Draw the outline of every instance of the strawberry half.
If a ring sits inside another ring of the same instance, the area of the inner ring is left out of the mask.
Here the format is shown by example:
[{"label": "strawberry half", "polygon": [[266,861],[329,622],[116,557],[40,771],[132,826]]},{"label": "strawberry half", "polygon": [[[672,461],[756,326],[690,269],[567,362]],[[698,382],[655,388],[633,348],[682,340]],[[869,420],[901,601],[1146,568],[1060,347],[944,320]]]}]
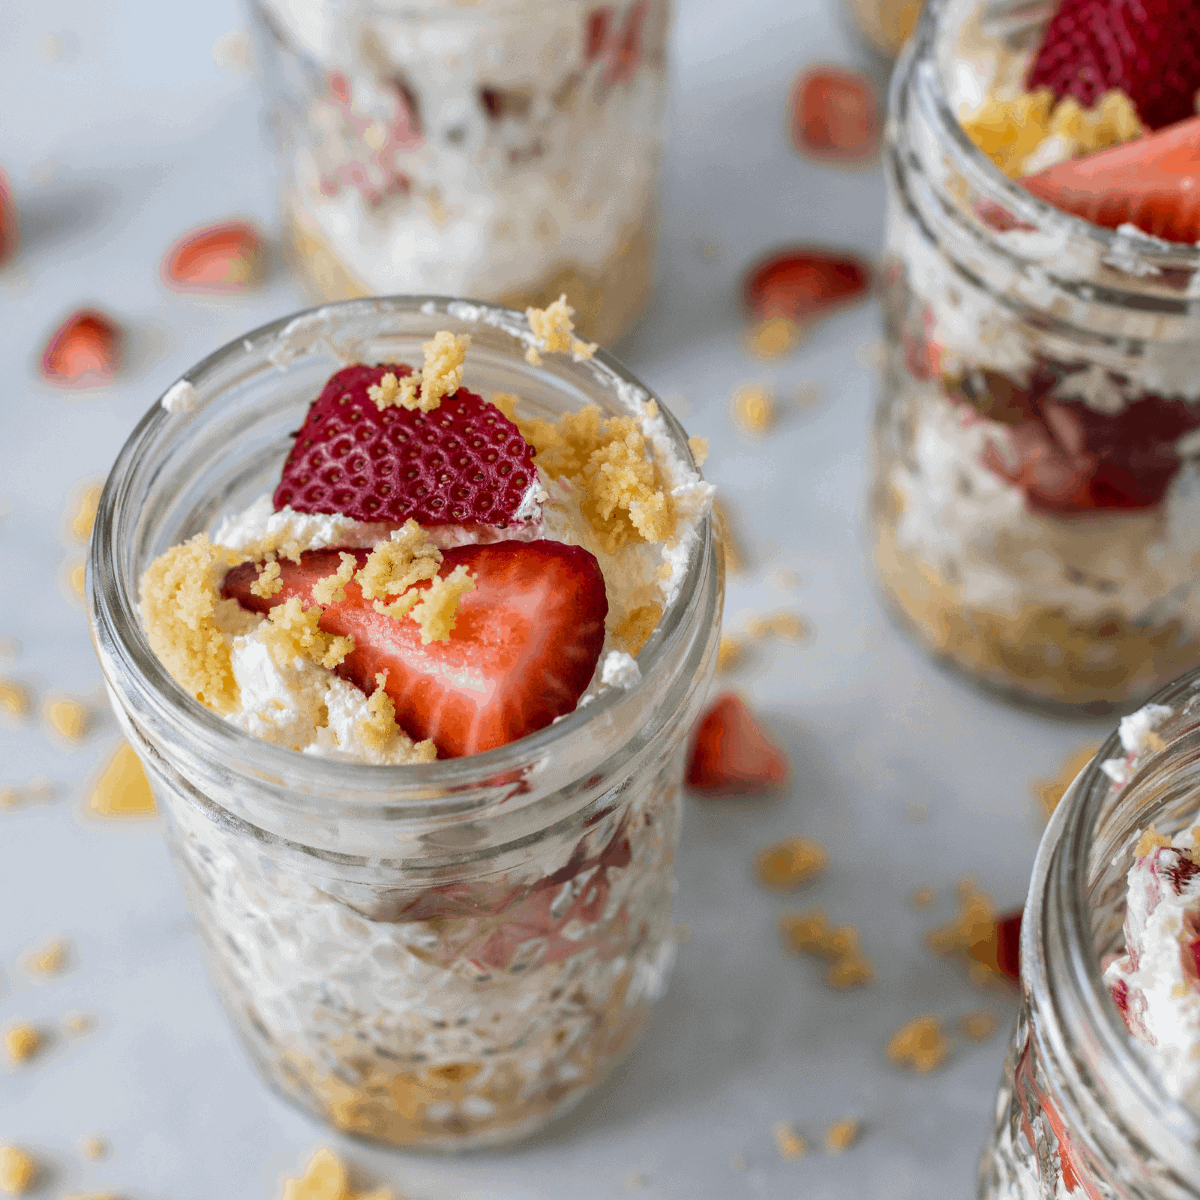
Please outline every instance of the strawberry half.
[{"label": "strawberry half", "polygon": [[[592,678],[604,641],[604,623],[608,608],[603,578],[597,559],[582,548],[542,540],[457,547],[444,552],[441,576],[464,564],[475,579],[475,589],[463,595],[450,639],[422,646],[419,627],[409,617],[397,620],[376,611],[354,580],[345,585],[346,600],[325,607],[319,628],[332,635],[354,637],[355,648],[335,671],[370,695],[378,672],[388,672],[385,690],[395,705],[397,723],[415,740],[432,738],[442,758],[479,753],[513,742],[573,710]],[[294,596],[309,604],[314,583],[336,571],[342,550],[305,551],[298,563],[280,560],[282,590],[268,600],[250,593],[262,564],[246,563],[230,570],[222,593],[247,609],[262,613]],[[361,566],[367,560],[366,550],[352,551]]]},{"label": "strawberry half", "polygon": [[1064,211],[1111,229],[1130,222],[1148,234],[1175,242],[1200,241],[1200,117],[1193,117],[1158,133],[1082,158],[1061,163],[1018,182],[1030,193]]},{"label": "strawberry half", "polygon": [[771,739],[743,700],[734,693],[725,693],[717,697],[694,727],[686,782],[693,790],[710,795],[754,795],[768,792],[784,782],[788,773],[788,760]]},{"label": "strawberry half", "polygon": [[1157,130],[1194,114],[1194,96],[1200,85],[1200,0],[1062,0],[1045,29],[1043,43],[1027,74],[1027,88],[1051,87],[1056,100],[1066,95],[1074,96],[1084,108],[1090,108],[1107,90],[1119,88],[1131,98],[1144,125]]},{"label": "strawberry half", "polygon": [[310,409],[285,465],[273,499],[276,510],[288,506],[305,513],[338,513],[363,522],[416,520],[423,525],[476,523],[503,526],[512,525],[523,498],[536,477],[532,451],[515,426],[496,407],[464,388],[444,398],[438,408],[428,413],[394,406],[379,410],[367,391],[389,373],[402,377],[412,373],[407,365],[357,365],[335,372]]}]

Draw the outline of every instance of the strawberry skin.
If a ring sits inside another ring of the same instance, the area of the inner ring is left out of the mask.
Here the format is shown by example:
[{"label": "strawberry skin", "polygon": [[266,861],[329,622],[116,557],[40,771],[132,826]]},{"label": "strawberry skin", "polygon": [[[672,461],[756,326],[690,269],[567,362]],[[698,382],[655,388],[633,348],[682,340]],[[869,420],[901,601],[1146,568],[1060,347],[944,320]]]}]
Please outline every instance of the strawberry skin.
[{"label": "strawberry skin", "polygon": [[439,407],[428,413],[392,406],[380,410],[367,392],[387,374],[410,376],[411,368],[399,364],[358,365],[335,372],[311,407],[286,462],[273,501],[276,511],[287,506],[304,513],[338,513],[363,522],[418,520],[423,525],[476,523],[501,527],[511,525],[528,488],[536,479],[532,450],[515,427],[496,407],[464,388],[443,399]]},{"label": "strawberry skin", "polygon": [[1062,163],[1019,181],[1028,192],[1064,211],[1111,229],[1128,222],[1149,234],[1169,241],[1192,242],[1200,241],[1200,117],[1193,117],[1158,133],[1082,158]]},{"label": "strawberry skin", "polygon": [[1200,0],[1062,0],[1045,29],[1042,45],[1026,77],[1029,91],[1048,86],[1057,98],[1073,95],[1084,108],[1089,108],[1108,90],[1119,88],[1130,97],[1143,123],[1154,131],[1193,115],[1195,93],[1200,86]]},{"label": "strawberry skin", "polygon": [[765,794],[782,784],[789,774],[786,756],[774,743],[746,704],[736,693],[728,692],[718,696],[698,721],[693,731],[686,782],[692,790],[709,795],[754,795]]},{"label": "strawberry skin", "polygon": [[[396,722],[415,740],[432,738],[441,757],[457,757],[491,750],[539,730],[573,709],[592,678],[603,645],[608,607],[602,573],[594,556],[578,547],[542,540],[457,547],[444,552],[440,573],[443,577],[462,564],[475,578],[475,589],[463,595],[450,639],[422,646],[419,627],[409,617],[397,620],[376,611],[354,580],[345,585],[346,600],[326,606],[319,625],[327,634],[354,637],[356,646],[335,672],[368,694],[376,690],[375,675],[387,671],[385,690],[396,706]],[[264,612],[295,595],[310,603],[313,584],[338,569],[340,550],[305,551],[298,564],[280,561],[282,590],[268,600],[250,593],[260,565],[244,564],[229,571],[222,593],[251,611]],[[362,566],[368,552],[351,551]]]}]

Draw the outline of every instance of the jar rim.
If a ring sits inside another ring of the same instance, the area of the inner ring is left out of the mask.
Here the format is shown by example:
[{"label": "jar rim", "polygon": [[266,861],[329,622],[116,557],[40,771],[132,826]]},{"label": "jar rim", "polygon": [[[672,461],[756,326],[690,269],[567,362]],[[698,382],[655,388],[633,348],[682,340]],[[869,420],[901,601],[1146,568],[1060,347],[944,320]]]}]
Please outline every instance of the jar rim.
[{"label": "jar rim", "polygon": [[[151,647],[137,605],[138,578],[124,578],[115,549],[134,532],[130,481],[185,430],[178,422],[174,436],[163,437],[175,415],[162,408],[161,396],[133,429],[111,469],[99,502],[88,559],[87,597],[94,642],[108,676],[110,665],[121,670],[122,686],[132,691],[141,711],[176,727],[203,753],[266,784],[302,773],[312,788],[305,791],[305,811],[313,817],[365,815],[426,818],[473,811],[489,802],[488,790],[529,764],[543,761],[603,716],[620,726],[622,709],[634,710],[656,682],[656,670],[689,633],[692,619],[703,606],[710,621],[716,609],[714,575],[716,542],[710,513],[697,524],[682,583],[637,659],[642,677],[630,687],[612,686],[543,729],[490,751],[423,764],[389,766],[311,755],[265,741],[227,721],[192,697],[172,678]],[[285,353],[283,362],[267,357],[290,327],[353,316],[422,315],[448,322],[491,326],[516,338],[518,352],[535,341],[525,314],[495,304],[452,297],[421,295],[371,297],[315,306],[268,322],[218,348],[180,376],[201,394],[200,410],[215,376],[237,356],[258,352],[259,362],[237,377],[244,380],[315,352]],[[603,379],[631,410],[634,401],[655,400],[678,454],[694,466],[684,429],[663,402],[607,350],[597,349],[592,357],[579,363],[553,361],[542,370],[592,385]],[[703,650],[704,637],[686,653],[689,661]],[[321,799],[334,797],[335,803],[322,808]]]}]

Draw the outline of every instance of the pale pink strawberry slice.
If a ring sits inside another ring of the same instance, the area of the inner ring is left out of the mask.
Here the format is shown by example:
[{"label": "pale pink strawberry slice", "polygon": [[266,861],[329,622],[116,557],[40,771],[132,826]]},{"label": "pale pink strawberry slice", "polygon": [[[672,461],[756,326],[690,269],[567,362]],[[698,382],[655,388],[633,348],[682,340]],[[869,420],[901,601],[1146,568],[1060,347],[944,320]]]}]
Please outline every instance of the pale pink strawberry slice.
[{"label": "pale pink strawberry slice", "polygon": [[286,506],[306,513],[337,513],[365,522],[416,520],[424,525],[474,523],[504,527],[516,523],[516,511],[536,477],[532,450],[515,426],[496,407],[462,387],[429,413],[394,406],[379,410],[367,391],[389,372],[401,377],[412,373],[406,365],[359,365],[334,373],[310,409],[286,463],[273,501],[277,510]]},{"label": "pale pink strawberry slice", "polygon": [[[386,691],[396,706],[396,721],[414,740],[432,738],[441,757],[456,757],[491,750],[537,731],[573,709],[592,678],[604,641],[604,623],[608,608],[603,577],[596,559],[584,549],[539,539],[531,542],[504,541],[445,550],[440,573],[444,576],[463,564],[475,579],[475,588],[463,595],[450,639],[422,645],[419,627],[411,618],[395,619],[378,612],[353,580],[345,585],[346,600],[325,607],[319,627],[328,634],[354,637],[355,648],[335,671],[367,693],[374,692],[378,673],[387,672]],[[229,571],[222,592],[248,610],[264,612],[295,595],[308,604],[313,584],[338,569],[340,550],[304,552],[299,563],[280,561],[282,590],[268,600],[250,593],[260,564],[246,563]],[[361,567],[368,552],[352,550]]]},{"label": "pale pink strawberry slice", "polygon": [[1194,94],[1200,86],[1200,0],[1062,0],[1047,24],[1042,45],[1027,74],[1027,86],[1031,91],[1044,86],[1051,88],[1057,98],[1070,94],[1088,109],[1107,91],[1118,87],[1131,98],[1144,125],[1156,130],[1194,114]]},{"label": "pale pink strawberry slice", "polygon": [[1179,243],[1200,241],[1200,117],[1194,117],[1155,134],[1082,158],[1067,161],[1019,181],[1028,192],[1060,209],[1110,229],[1128,223],[1154,236]]}]

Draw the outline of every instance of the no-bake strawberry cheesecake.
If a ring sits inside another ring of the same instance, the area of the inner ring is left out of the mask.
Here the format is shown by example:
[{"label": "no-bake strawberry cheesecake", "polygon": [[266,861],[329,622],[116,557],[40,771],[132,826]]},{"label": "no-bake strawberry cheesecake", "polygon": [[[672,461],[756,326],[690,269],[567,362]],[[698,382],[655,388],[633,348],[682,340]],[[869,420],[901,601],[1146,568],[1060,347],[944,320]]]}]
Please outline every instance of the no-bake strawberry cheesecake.
[{"label": "no-bake strawberry cheesecake", "polygon": [[1063,0],[1051,11],[942,0],[932,11],[895,84],[888,165],[891,191],[887,307],[889,355],[876,439],[875,539],[880,578],[889,600],[932,651],[987,682],[1029,697],[1071,706],[1122,705],[1146,694],[1200,658],[1200,544],[1194,534],[1200,512],[1200,319],[1195,314],[1200,262],[1200,118],[1194,116],[1200,79],[1200,4],[1162,1]]},{"label": "no-bake strawberry cheesecake", "polygon": [[[521,322],[505,311],[459,304],[423,344],[423,362],[351,362],[331,375],[310,405],[270,488],[239,509],[210,504],[208,529],[174,542],[141,571],[138,609],[148,647],[214,738],[233,755],[220,775],[205,761],[189,788],[184,749],[149,750],[136,706],[117,683],[118,709],[147,765],[223,1000],[244,1042],[269,1082],[338,1127],[403,1145],[452,1148],[513,1140],[542,1125],[593,1087],[639,1031],[672,961],[669,919],[684,740],[714,666],[719,587],[708,524],[712,490],[697,473],[701,442],[686,443],[655,401],[577,339],[564,301]],[[288,368],[296,340],[286,327],[252,351]],[[200,421],[213,405],[183,405],[168,392],[170,421]],[[529,393],[471,390],[474,381],[528,382]],[[561,395],[556,418],[536,398]]]}]

